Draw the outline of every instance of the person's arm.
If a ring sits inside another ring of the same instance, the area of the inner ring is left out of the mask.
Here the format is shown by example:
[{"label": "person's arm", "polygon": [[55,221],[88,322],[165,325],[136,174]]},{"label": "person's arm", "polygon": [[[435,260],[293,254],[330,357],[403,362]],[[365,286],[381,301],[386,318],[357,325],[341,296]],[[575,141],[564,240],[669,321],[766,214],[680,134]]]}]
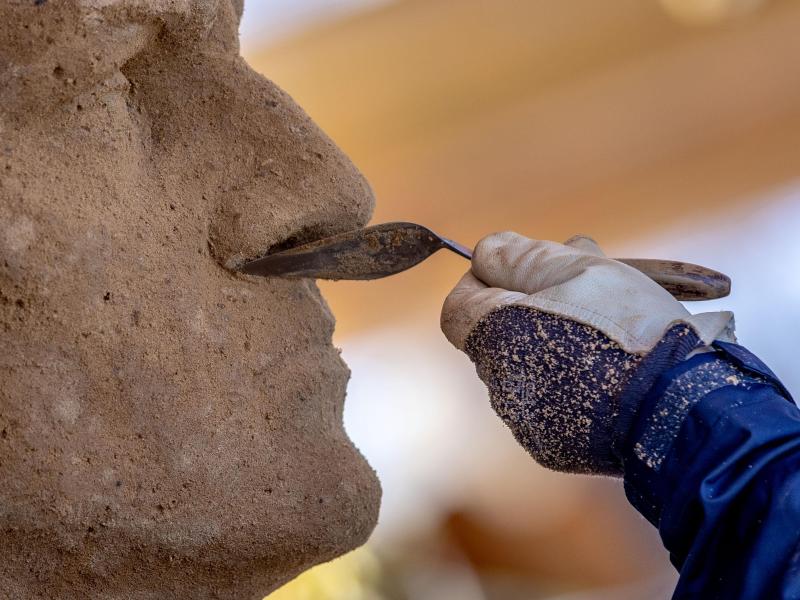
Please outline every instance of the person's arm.
[{"label": "person's arm", "polygon": [[800,481],[795,486],[795,449],[800,443],[800,414],[774,375],[750,353],[733,343],[731,313],[692,314],[641,273],[605,257],[593,241],[578,237],[564,245],[532,240],[508,233],[486,237],[476,248],[471,269],[446,299],[441,327],[450,340],[469,355],[487,386],[493,407],[523,447],[540,463],[555,470],[624,477],[629,501],[657,527],[681,575],[675,598],[799,598],[800,574],[795,575],[795,540],[800,524]]},{"label": "person's arm", "polygon": [[718,342],[716,352],[694,356],[662,374],[644,398],[623,453],[626,494],[633,505],[657,528],[680,576],[674,598],[735,599],[800,598],[800,412],[776,378],[759,360],[739,346]]}]

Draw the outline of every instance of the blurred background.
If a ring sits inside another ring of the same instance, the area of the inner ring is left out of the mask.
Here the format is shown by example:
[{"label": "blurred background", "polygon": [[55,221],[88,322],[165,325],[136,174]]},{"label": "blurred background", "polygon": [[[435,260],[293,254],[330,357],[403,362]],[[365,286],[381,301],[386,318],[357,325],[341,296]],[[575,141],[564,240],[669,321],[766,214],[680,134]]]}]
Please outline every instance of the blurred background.
[{"label": "blurred background", "polygon": [[[253,67],[286,89],[353,159],[370,181],[379,199],[373,222],[410,219],[470,246],[490,231],[512,229],[534,237],[562,240],[579,231],[596,237],[611,255],[684,259],[717,268],[733,276],[733,292],[728,299],[689,308],[696,311],[728,307],[736,312],[740,340],[764,359],[795,393],[800,393],[800,371],[793,348],[800,326],[800,118],[800,1],[782,0],[248,0],[241,29],[243,54]],[[384,482],[384,498],[379,526],[366,547],[303,575],[269,598],[383,600],[647,599],[669,597],[676,576],[654,530],[628,506],[619,481],[567,476],[545,471],[528,458],[494,416],[471,364],[445,341],[438,328],[440,302],[468,265],[463,259],[442,253],[412,271],[378,282],[321,285],[338,319],[336,340],[353,372],[345,413],[347,430]]]}]

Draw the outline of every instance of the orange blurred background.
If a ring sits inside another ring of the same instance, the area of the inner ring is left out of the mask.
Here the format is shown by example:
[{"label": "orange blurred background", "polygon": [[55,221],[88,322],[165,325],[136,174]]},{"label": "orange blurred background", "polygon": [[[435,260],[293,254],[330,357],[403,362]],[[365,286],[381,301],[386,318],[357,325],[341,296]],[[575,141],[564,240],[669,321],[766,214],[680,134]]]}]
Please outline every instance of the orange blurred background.
[{"label": "orange blurred background", "polygon": [[[371,182],[378,200],[374,221],[415,220],[469,246],[491,231],[512,229],[534,237],[562,240],[578,232],[591,234],[613,255],[685,259],[720,269],[733,277],[732,296],[690,310],[729,308],[736,312],[740,340],[763,358],[793,390],[800,390],[800,378],[791,349],[800,327],[800,238],[800,34],[800,4],[794,0],[564,0],[560,1],[480,0],[249,0],[242,25],[242,52],[251,65],[288,91],[352,158]],[[462,258],[443,254],[404,274],[377,282],[320,284],[338,318],[337,341],[353,371],[345,415],[347,430],[381,476],[385,491],[380,523],[367,547],[306,574],[274,594],[274,598],[430,599],[667,598],[676,577],[655,531],[628,506],[619,481],[547,473],[527,457],[492,413],[472,365],[446,343],[437,326],[440,302],[468,265]]]}]

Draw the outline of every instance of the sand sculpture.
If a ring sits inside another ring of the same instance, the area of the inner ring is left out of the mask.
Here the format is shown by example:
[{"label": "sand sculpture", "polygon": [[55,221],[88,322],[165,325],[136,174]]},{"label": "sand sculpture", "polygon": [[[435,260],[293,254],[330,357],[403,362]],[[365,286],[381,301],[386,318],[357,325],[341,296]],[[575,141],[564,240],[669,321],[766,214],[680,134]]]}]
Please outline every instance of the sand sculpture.
[{"label": "sand sculpture", "polygon": [[228,268],[275,245],[352,229],[368,221],[373,201],[370,190],[354,167],[282,90],[249,69],[238,55],[237,26],[243,5],[226,0],[6,0],[0,4],[0,455],[0,598],[259,598],[304,569],[363,543],[375,523],[379,494],[377,479],[341,428],[342,406],[348,371],[330,340],[334,320],[312,281],[263,281],[234,274]]}]

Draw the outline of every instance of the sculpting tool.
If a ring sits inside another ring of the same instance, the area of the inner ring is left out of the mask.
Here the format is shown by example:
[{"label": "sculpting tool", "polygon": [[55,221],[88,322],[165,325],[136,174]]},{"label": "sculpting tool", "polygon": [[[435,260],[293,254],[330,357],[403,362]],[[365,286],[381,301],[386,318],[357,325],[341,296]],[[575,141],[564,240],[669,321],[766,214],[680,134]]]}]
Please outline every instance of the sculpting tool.
[{"label": "sculpting tool", "polygon": [[[443,248],[471,260],[472,250],[437,234],[424,226],[405,222],[389,222],[351,231],[298,246],[248,262],[241,267],[241,272],[252,275],[292,278],[310,278],[334,280],[368,280],[381,278],[407,270]],[[668,291],[678,300],[708,300],[727,296],[730,291],[730,279],[724,274],[702,266],[679,261],[652,259],[622,259],[618,260],[642,272]]]}]

